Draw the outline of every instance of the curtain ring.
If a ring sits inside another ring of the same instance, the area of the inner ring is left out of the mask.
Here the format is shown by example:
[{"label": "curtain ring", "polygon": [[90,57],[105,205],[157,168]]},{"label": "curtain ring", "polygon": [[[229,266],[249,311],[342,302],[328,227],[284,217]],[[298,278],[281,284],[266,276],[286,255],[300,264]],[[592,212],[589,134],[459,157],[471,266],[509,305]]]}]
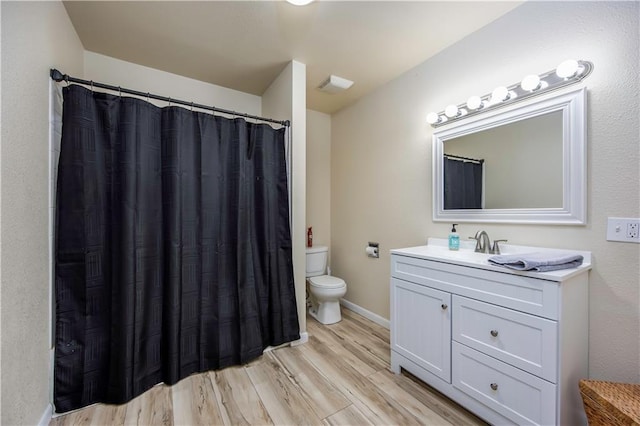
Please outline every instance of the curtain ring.
[{"label": "curtain ring", "polygon": [[67,83],[67,88],[70,84],[69,82],[69,78],[68,74],[65,74],[64,77],[65,82]]},{"label": "curtain ring", "polygon": [[194,103],[192,101],[190,107],[191,111],[193,111],[193,107]]},{"label": "curtain ring", "polygon": [[121,88],[122,87],[118,86],[119,97],[121,97]]},{"label": "curtain ring", "polygon": [[168,101],[168,105],[170,108],[171,104],[171,99],[169,96]]},{"label": "curtain ring", "polygon": [[151,101],[150,100],[150,94],[151,93],[147,92],[147,102]]},{"label": "curtain ring", "polygon": [[91,83],[91,90],[93,93],[94,89],[94,84],[92,79],[90,83]]}]

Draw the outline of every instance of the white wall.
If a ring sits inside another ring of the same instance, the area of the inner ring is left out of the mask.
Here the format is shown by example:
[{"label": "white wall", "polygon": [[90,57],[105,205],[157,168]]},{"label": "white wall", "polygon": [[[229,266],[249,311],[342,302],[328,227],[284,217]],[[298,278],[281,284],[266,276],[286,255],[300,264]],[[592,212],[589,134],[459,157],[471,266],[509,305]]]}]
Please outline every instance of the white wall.
[{"label": "white wall", "polygon": [[306,167],[306,227],[313,227],[313,245],[324,245],[330,247],[330,215],[331,165],[330,161],[331,151],[331,117],[327,114],[307,109]]},{"label": "white wall", "polygon": [[305,333],[306,329],[305,296],[306,292],[305,261],[306,229],[305,231],[306,162],[306,65],[292,60],[264,93],[262,97],[263,116],[281,119],[290,119],[291,123],[291,168],[290,172],[291,180],[291,227],[294,275],[300,332]]},{"label": "white wall", "polygon": [[[128,62],[91,52],[85,51],[84,57],[85,79],[123,87],[143,92],[148,92],[189,102],[193,102],[254,115],[261,116],[261,97],[155,69]],[[166,102],[151,100],[149,101],[159,106],[167,106]]]},{"label": "white wall", "polygon": [[[591,60],[595,65],[594,71],[585,81],[588,88],[588,222],[586,226],[557,226],[493,224],[460,224],[459,231],[463,239],[484,228],[493,239],[506,238],[510,243],[593,251],[594,268],[590,274],[590,374],[592,378],[632,382],[640,382],[640,245],[609,242],[605,238],[607,216],[640,217],[639,77],[640,27],[638,2],[603,2],[528,2],[452,46],[348,108],[332,116],[332,141],[331,232],[333,273],[346,280],[348,287],[347,299],[384,317],[389,317],[389,248],[424,244],[427,236],[446,237],[451,225],[431,222],[431,129],[425,118],[428,112],[442,110],[445,105],[463,103],[470,95],[490,93],[495,86],[517,83],[525,74],[547,72],[568,58]],[[368,239],[380,242],[380,260],[365,258],[362,248]]]},{"label": "white wall", "polygon": [[83,76],[83,48],[61,2],[1,2],[2,38],[2,105],[1,254],[2,264],[1,309],[2,363],[1,380],[2,410],[0,423],[8,425],[37,424],[49,404],[49,325],[50,321],[48,220],[49,216],[49,68],[54,67],[71,74]]}]

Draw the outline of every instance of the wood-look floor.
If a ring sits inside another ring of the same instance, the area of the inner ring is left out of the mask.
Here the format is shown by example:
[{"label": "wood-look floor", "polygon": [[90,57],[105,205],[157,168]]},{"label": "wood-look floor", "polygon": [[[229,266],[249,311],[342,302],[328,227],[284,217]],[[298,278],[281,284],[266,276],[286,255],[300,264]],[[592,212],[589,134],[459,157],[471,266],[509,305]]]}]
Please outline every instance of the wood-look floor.
[{"label": "wood-look floor", "polygon": [[343,309],[343,321],[326,327],[308,316],[309,343],[294,347],[284,347],[267,352],[261,357],[246,365],[191,376],[172,386],[159,385],[126,404],[118,406],[99,404],[52,419],[50,425],[58,426],[77,425],[308,425],[484,425],[484,422],[417,380],[407,375],[395,375],[389,371],[390,348],[388,330],[347,309]]}]

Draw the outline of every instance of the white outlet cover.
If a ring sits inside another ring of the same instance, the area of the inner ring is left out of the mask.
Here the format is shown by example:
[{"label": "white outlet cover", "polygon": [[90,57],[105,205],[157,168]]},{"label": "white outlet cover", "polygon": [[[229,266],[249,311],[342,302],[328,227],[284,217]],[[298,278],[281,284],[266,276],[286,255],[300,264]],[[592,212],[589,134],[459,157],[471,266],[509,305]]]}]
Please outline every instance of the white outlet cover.
[{"label": "white outlet cover", "polygon": [[[607,240],[621,242],[640,243],[640,232],[636,231],[640,228],[640,218],[627,218],[609,217],[607,224]],[[631,231],[635,227],[636,232]]]}]

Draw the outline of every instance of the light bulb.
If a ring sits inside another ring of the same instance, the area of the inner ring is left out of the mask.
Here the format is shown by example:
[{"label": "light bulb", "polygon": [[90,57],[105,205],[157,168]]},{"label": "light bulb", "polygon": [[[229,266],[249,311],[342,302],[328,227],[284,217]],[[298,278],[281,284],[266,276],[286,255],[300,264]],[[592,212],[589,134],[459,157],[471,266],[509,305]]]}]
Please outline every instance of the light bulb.
[{"label": "light bulb", "polygon": [[296,6],[304,6],[309,4],[315,0],[285,0],[289,3]]},{"label": "light bulb", "polygon": [[467,107],[471,110],[475,110],[479,109],[483,107],[483,103],[481,98],[478,96],[471,96],[467,101]]},{"label": "light bulb", "polygon": [[557,76],[561,78],[567,79],[572,77],[576,75],[579,68],[579,63],[575,60],[571,59],[565,61],[558,65],[556,72]]},{"label": "light bulb", "polygon": [[439,122],[440,120],[440,118],[437,113],[433,112],[432,112],[427,115],[427,123],[430,124],[434,124]]},{"label": "light bulb", "polygon": [[457,106],[452,104],[450,105],[448,105],[445,109],[445,115],[450,118],[456,117],[458,115],[459,111]]},{"label": "light bulb", "polygon": [[525,91],[532,92],[537,90],[541,88],[541,86],[540,79],[538,75],[527,75],[522,79],[521,84],[521,88]]},{"label": "light bulb", "polygon": [[505,101],[505,100],[509,99],[509,92],[507,88],[503,86],[500,86],[493,90],[491,97],[491,103],[494,104]]}]

